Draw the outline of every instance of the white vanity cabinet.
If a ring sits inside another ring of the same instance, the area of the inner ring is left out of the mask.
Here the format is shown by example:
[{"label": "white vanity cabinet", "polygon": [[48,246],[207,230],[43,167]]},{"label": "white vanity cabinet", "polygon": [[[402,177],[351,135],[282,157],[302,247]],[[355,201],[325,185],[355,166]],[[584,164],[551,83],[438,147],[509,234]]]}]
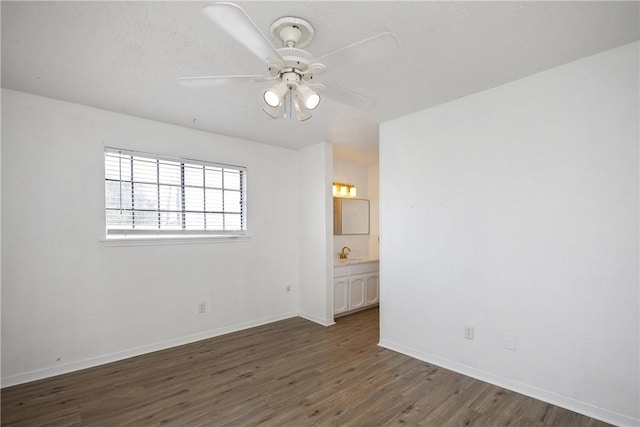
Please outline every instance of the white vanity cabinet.
[{"label": "white vanity cabinet", "polygon": [[348,263],[344,265],[339,265],[334,267],[334,315],[343,314],[379,304],[379,261],[372,261],[370,262]]},{"label": "white vanity cabinet", "polygon": [[365,306],[365,276],[349,276],[349,310],[353,310],[361,308]]},{"label": "white vanity cabinet", "polygon": [[334,275],[334,282],[333,280],[334,290],[334,314],[346,312],[349,310],[349,282],[348,277],[340,277],[336,278]]},{"label": "white vanity cabinet", "polygon": [[379,275],[377,272],[375,275],[371,275],[366,277],[365,288],[365,305],[369,306],[370,305],[374,305],[379,303]]}]

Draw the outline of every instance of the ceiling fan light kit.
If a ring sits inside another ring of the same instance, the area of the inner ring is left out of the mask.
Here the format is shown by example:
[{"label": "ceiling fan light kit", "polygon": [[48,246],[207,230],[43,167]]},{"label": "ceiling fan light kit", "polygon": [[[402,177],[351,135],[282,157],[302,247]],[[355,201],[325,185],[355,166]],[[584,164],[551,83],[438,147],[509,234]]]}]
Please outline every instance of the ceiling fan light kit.
[{"label": "ceiling fan light kit", "polygon": [[264,93],[264,99],[268,106],[277,107],[281,105],[283,101],[285,96],[289,89],[285,81],[278,83]]},{"label": "ceiling fan light kit", "polygon": [[319,104],[321,99],[318,93],[317,93],[307,85],[302,85],[298,87],[298,91],[302,98],[304,102],[304,106],[309,110],[314,110]]},{"label": "ceiling fan light kit", "polygon": [[304,121],[308,120],[312,116],[309,110],[305,108],[302,104],[301,100],[297,97],[294,102],[295,110],[296,110],[297,118],[300,121]]},{"label": "ceiling fan light kit", "polygon": [[208,83],[212,85],[227,81],[240,80],[256,82],[276,80],[275,84],[264,92],[263,96],[266,106],[262,110],[272,118],[291,118],[295,115],[299,121],[309,120],[311,113],[321,102],[320,93],[332,97],[337,101],[366,111],[376,105],[374,100],[328,83],[315,81],[314,77],[324,73],[327,68],[320,60],[340,58],[344,55],[350,55],[356,49],[362,51],[366,49],[370,53],[384,55],[390,46],[397,47],[397,39],[393,34],[386,32],[323,55],[317,61],[308,51],[301,49],[313,41],[315,32],[311,24],[303,18],[287,16],[279,18],[270,25],[271,36],[277,48],[260,30],[250,17],[235,3],[219,2],[203,8],[204,15],[267,64],[269,76],[247,75],[189,77],[179,79],[183,85],[199,87]]},{"label": "ceiling fan light kit", "polygon": [[[284,67],[280,67],[277,74],[281,81],[265,92],[264,97],[268,107],[278,107],[283,103],[284,107],[278,115],[274,116],[272,109],[265,107],[265,112],[273,118],[284,117],[292,118],[294,115],[292,105],[295,109],[295,115],[299,121],[308,120],[311,116],[310,110],[316,109],[320,101],[320,95],[307,84],[306,80],[313,78],[314,73],[310,71],[309,64],[313,57],[308,53],[300,48],[310,43],[315,33],[313,28],[309,22],[301,18],[287,16],[280,18],[273,22],[270,28],[271,34],[276,44],[281,46],[277,51],[284,62]],[[272,61],[269,72],[273,73],[273,68],[277,61]],[[315,67],[314,71],[325,71],[320,67]],[[281,90],[282,84],[286,85],[287,90]]]}]

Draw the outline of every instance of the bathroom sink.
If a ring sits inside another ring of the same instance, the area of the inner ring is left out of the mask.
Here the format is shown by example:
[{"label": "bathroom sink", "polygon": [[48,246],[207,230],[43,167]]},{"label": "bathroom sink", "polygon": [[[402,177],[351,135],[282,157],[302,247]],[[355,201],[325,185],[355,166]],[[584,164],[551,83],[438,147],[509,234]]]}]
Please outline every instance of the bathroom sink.
[{"label": "bathroom sink", "polygon": [[363,260],[362,258],[350,258],[346,259],[339,259],[335,260],[334,265],[340,265],[344,264],[355,263],[359,262]]}]

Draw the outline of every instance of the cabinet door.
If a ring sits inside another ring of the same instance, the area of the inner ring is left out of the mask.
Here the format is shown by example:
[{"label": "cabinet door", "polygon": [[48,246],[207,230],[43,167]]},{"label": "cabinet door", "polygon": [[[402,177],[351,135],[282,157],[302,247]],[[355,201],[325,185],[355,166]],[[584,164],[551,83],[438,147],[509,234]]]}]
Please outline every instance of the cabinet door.
[{"label": "cabinet door", "polygon": [[349,310],[363,307],[365,304],[364,296],[365,292],[365,276],[350,276],[349,279]]},{"label": "cabinet door", "polygon": [[349,309],[348,304],[348,277],[344,277],[340,278],[334,279],[334,289],[333,293],[334,303],[334,314],[342,313]]},{"label": "cabinet door", "polygon": [[365,294],[365,301],[366,305],[373,305],[379,303],[379,274],[373,274],[375,275],[370,275],[366,277]]}]

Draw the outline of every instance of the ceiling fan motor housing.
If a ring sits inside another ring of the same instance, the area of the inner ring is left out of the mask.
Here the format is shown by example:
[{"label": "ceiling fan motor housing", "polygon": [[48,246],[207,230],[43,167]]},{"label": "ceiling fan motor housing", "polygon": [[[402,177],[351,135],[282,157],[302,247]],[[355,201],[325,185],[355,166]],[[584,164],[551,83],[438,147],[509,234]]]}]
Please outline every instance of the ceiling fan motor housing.
[{"label": "ceiling fan motor housing", "polygon": [[[296,48],[282,48],[277,51],[285,61],[285,65],[280,69],[279,73],[282,78],[285,72],[293,70],[300,75],[301,80],[312,82],[314,75],[323,73],[326,67],[320,63],[310,63],[313,58],[307,51]],[[273,76],[277,75],[277,68],[271,67],[269,69],[272,75]]]},{"label": "ceiling fan motor housing", "polygon": [[285,62],[285,67],[289,67],[298,69],[303,72],[307,71],[309,64],[312,58],[310,54],[304,50],[296,48],[282,48],[277,50]]},{"label": "ceiling fan motor housing", "polygon": [[[306,46],[312,41],[315,31],[309,22],[303,18],[287,16],[279,19],[273,22],[270,29],[272,37],[276,44],[282,47],[276,50],[285,62],[279,73],[283,81],[294,81],[293,77],[285,79],[284,75],[289,67],[294,70],[299,76],[296,82],[312,80],[314,74],[319,74],[325,71],[325,66],[322,64],[310,64],[313,58],[311,54],[301,48]],[[269,71],[273,77],[278,74],[275,67],[270,66]]]}]

